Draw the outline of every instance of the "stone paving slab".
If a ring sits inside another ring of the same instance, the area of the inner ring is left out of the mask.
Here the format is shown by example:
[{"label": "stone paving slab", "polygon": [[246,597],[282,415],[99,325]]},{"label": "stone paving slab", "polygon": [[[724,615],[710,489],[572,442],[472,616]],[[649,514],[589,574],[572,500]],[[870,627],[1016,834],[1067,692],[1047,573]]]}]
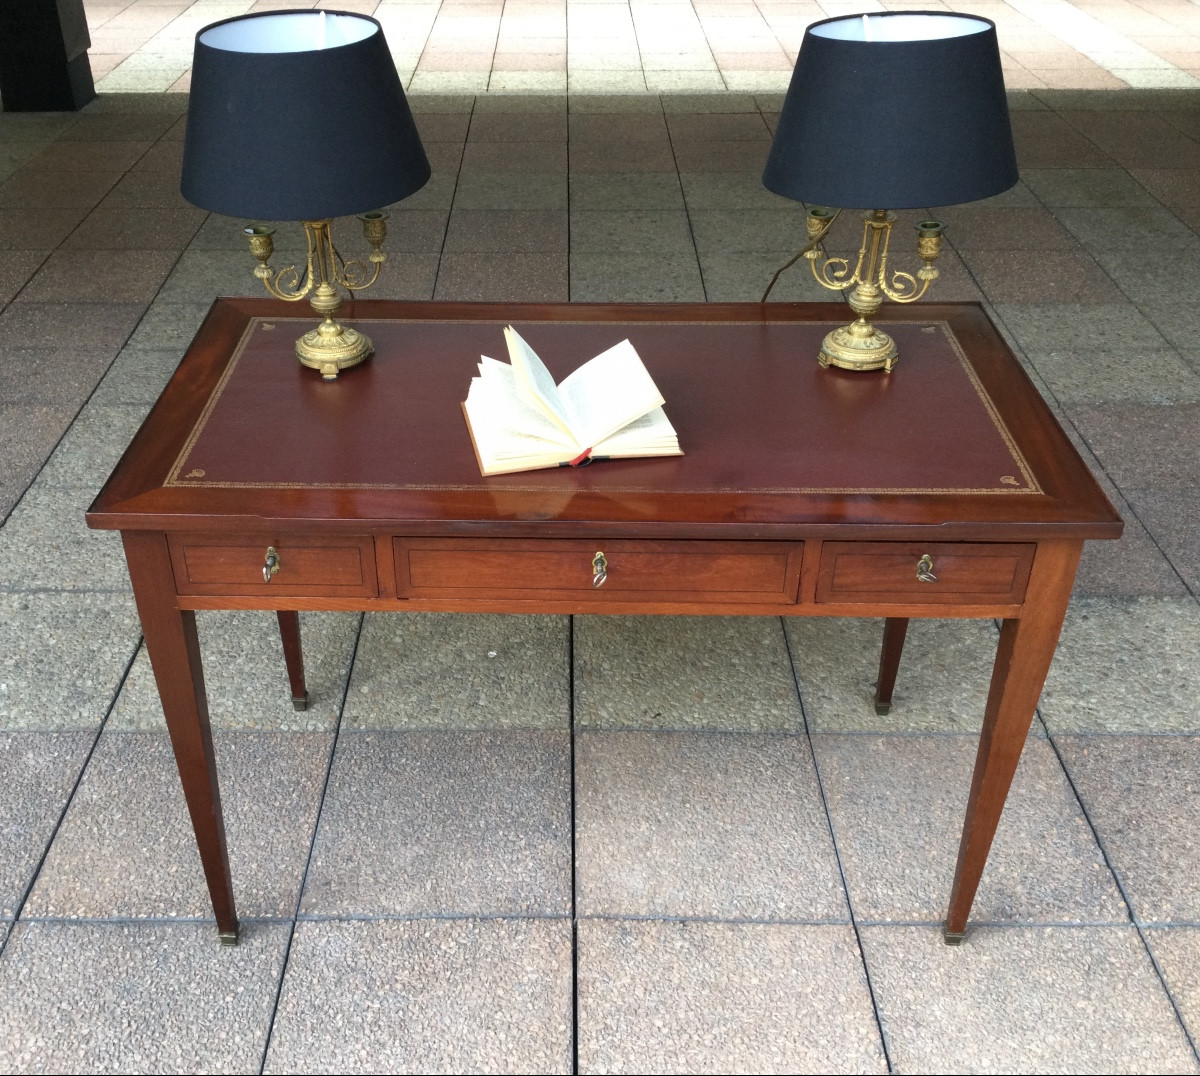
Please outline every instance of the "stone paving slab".
[{"label": "stone paving slab", "polygon": [[807,743],[795,737],[768,735],[622,732],[581,734],[577,740],[576,787],[577,902],[581,915],[668,917],[680,916],[764,920],[847,920],[848,912]]},{"label": "stone paving slab", "polygon": [[[353,613],[305,612],[299,616],[308,700],[307,710],[298,711],[293,707],[276,614],[268,611],[220,611],[200,611],[196,615],[210,719],[213,729],[316,732],[334,730],[340,716],[361,616]],[[114,730],[166,731],[163,712],[148,655],[143,645],[139,650],[115,704],[108,726]]]},{"label": "stone paving slab", "polygon": [[220,947],[211,924],[21,922],[14,926],[0,961],[0,1057],[5,1071],[37,1073],[140,1072],[259,1072],[288,941],[287,924],[249,924],[236,947]]},{"label": "stone paving slab", "polygon": [[567,619],[563,617],[477,614],[384,613],[365,616],[344,715],[345,726],[352,729],[565,729],[569,724]]},{"label": "stone paving slab", "polygon": [[0,593],[0,730],[40,730],[97,729],[105,716],[138,646],[139,627],[131,596],[108,593],[64,593],[43,591],[34,593]]},{"label": "stone paving slab", "polygon": [[[25,907],[28,916],[70,917],[212,918],[212,910],[168,737],[152,733],[106,732],[102,737]],[[315,825],[332,737],[323,733],[217,732],[214,737],[236,906],[240,918],[293,915]]]},{"label": "stone paving slab", "polygon": [[597,729],[795,731],[800,728],[801,716],[780,618],[773,617],[578,616],[574,620],[575,715],[578,726]]},{"label": "stone paving slab", "polygon": [[1200,923],[1200,783],[1200,736],[1101,736],[1056,736],[1068,772],[1140,922]]},{"label": "stone paving slab", "polygon": [[93,731],[56,733],[28,732],[0,733],[0,918],[14,916],[54,833],[71,791],[95,739]]},{"label": "stone paving slab", "polygon": [[511,730],[498,732],[343,732],[339,739],[301,907],[304,915],[565,915],[571,902],[570,749],[566,733]]},{"label": "stone paving slab", "polygon": [[946,732],[972,732],[981,726],[999,634],[991,620],[938,621],[911,619],[889,714],[880,716],[875,713],[874,701],[884,620],[879,618],[784,618],[808,727],[813,732],[869,731],[890,732],[913,731]]},{"label": "stone paving slab", "polygon": [[[814,737],[814,748],[841,861],[855,914],[859,920],[941,922],[946,914],[977,744],[975,737],[821,735]],[[972,921],[1128,922],[1128,911],[1053,750],[1044,739],[1030,739],[1025,746],[972,911]]]},{"label": "stone paving slab", "polygon": [[296,927],[264,1071],[271,1073],[432,1072],[563,1073],[571,1071],[572,1005],[572,933],[569,921],[561,919],[419,919],[300,922]]},{"label": "stone paving slab", "polygon": [[848,925],[811,926],[604,919],[583,919],[579,925],[579,1071],[587,1073],[888,1072],[854,933]]},{"label": "stone paving slab", "polygon": [[1136,931],[1132,926],[1061,929],[1038,927],[977,928],[960,947],[945,946],[938,931],[927,927],[874,926],[861,929],[862,946],[893,1067],[897,1072],[943,1072],[960,1071],[1010,1073],[1058,1071],[1093,1072],[1195,1073],[1200,1068]]}]

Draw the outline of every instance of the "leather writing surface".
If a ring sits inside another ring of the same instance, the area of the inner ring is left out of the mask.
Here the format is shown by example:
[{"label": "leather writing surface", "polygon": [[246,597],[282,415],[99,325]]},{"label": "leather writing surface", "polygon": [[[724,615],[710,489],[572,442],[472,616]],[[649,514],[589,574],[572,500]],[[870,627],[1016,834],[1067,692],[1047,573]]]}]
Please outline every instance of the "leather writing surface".
[{"label": "leather writing surface", "polygon": [[295,361],[294,342],[311,320],[254,318],[165,484],[178,487],[528,489],[565,494],[582,491],[933,493],[1037,493],[1038,484],[944,323],[880,323],[898,342],[901,361],[891,374],[820,369],[815,356],[831,324],[770,322],[716,323],[515,322],[558,381],[599,352],[628,336],[664,395],[685,456],[601,462],[585,467],[481,477],[460,408],[481,353],[506,360],[501,321],[358,321],[376,345],[373,357],[328,383]]}]

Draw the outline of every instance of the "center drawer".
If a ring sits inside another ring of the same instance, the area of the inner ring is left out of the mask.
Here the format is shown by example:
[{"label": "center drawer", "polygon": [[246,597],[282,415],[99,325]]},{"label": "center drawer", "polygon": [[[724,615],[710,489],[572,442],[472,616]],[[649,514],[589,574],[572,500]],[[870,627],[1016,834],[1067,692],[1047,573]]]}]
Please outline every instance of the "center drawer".
[{"label": "center drawer", "polygon": [[399,598],[566,598],[589,601],[715,601],[737,603],[796,602],[802,547],[785,543],[598,540],[446,539],[395,538],[393,545]]}]

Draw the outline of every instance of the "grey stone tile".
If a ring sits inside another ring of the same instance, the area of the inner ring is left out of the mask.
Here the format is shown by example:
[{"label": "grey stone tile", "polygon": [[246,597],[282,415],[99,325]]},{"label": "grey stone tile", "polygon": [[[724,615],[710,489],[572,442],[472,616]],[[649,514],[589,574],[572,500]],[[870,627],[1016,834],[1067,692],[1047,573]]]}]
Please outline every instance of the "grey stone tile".
[{"label": "grey stone tile", "polygon": [[121,175],[121,171],[67,172],[47,171],[32,167],[17,169],[12,176],[0,183],[0,206],[7,208],[22,208],[83,207],[90,209],[100,201]]},{"label": "grey stone tile", "polygon": [[107,712],[137,647],[139,626],[131,597],[107,593],[43,593],[0,593],[0,729],[58,731],[98,727]]},{"label": "grey stone tile", "polygon": [[1104,306],[1122,302],[1124,295],[1105,270],[1090,253],[1080,250],[1042,251],[1036,259],[1031,259],[1021,250],[972,250],[964,254],[964,260],[991,301],[998,304],[1030,305],[1053,302]]},{"label": "grey stone tile", "polygon": [[875,714],[874,698],[883,628],[881,619],[786,617],[785,622],[808,725],[812,731],[919,731],[964,732],[980,728],[998,640],[993,622],[982,620],[911,620],[889,715]]},{"label": "grey stone tile", "polygon": [[1027,168],[1022,170],[1022,180],[1043,203],[1051,208],[1072,207],[1118,207],[1135,206],[1152,207],[1157,204],[1153,196],[1124,169],[1087,168],[1083,169],[1058,168],[1054,169]]},{"label": "grey stone tile", "polygon": [[106,590],[129,591],[128,576],[119,536],[116,532],[88,530],[83,516],[94,494],[94,490],[53,486],[39,480],[32,485],[0,531],[0,588],[16,591],[51,590]]},{"label": "grey stone tile", "polygon": [[1028,357],[1056,397],[1063,403],[1142,403],[1156,405],[1200,402],[1200,376],[1173,350],[1140,350],[1133,356],[1129,352],[1080,348],[1053,352],[1028,351]]},{"label": "grey stone tile", "polygon": [[473,114],[478,116],[511,113],[565,113],[568,109],[568,99],[558,94],[527,93],[494,93],[473,98]]},{"label": "grey stone tile", "polygon": [[[102,215],[99,219],[113,211],[132,208],[145,209],[171,209],[177,211],[181,219],[197,222],[203,218],[203,211],[187,202],[180,193],[179,178],[180,167],[176,165],[173,172],[153,171],[135,171],[124,174],[110,190],[98,207]],[[151,214],[146,223],[152,226],[165,224],[162,214]]]},{"label": "grey stone tile", "polygon": [[247,925],[236,949],[218,946],[210,924],[27,923],[16,925],[0,964],[0,984],[7,1001],[0,1011],[0,1039],[5,1045],[6,1067],[22,1072],[257,1071],[266,1043],[290,932],[286,925]]},{"label": "grey stone tile", "polygon": [[1195,778],[1200,769],[1200,739],[1193,736],[1065,736],[1057,738],[1064,761],[1101,841],[1133,907],[1134,917],[1143,922],[1200,922],[1200,844],[1197,840],[1195,821],[1200,811],[1200,791]]},{"label": "grey stone tile", "polygon": [[1126,597],[1152,596],[1167,597],[1186,597],[1187,589],[1178,572],[1187,566],[1174,564],[1164,554],[1159,542],[1152,538],[1128,504],[1115,491],[1105,490],[1126,524],[1121,539],[1089,541],[1085,543],[1077,574],[1073,593],[1077,596]]},{"label": "grey stone tile", "polygon": [[331,1073],[386,1071],[551,1073],[572,1071],[572,943],[570,922],[559,920],[443,920],[300,923],[295,931],[264,1071]]},{"label": "grey stone tile", "polygon": [[91,105],[76,121],[60,135],[61,141],[120,141],[137,140],[153,141],[162,137],[177,121],[174,115],[167,111],[91,111]]},{"label": "grey stone tile", "polygon": [[750,731],[799,730],[801,717],[783,633],[777,617],[638,617],[588,616],[575,619],[575,715],[579,726],[610,729],[717,729]]},{"label": "grey stone tile", "polygon": [[[212,919],[212,910],[170,742],[165,734],[106,731],[101,738],[27,902],[25,914],[31,917],[80,918],[115,917]],[[245,918],[290,916],[295,908],[315,826],[332,742],[332,734],[217,732],[214,737],[237,914]]]},{"label": "grey stone tile", "polygon": [[[183,304],[203,301],[210,302],[218,295],[258,294],[266,291],[253,275],[256,262],[246,249],[236,251],[204,250],[185,250],[179,257],[158,295],[157,303]],[[272,268],[279,270],[292,260],[285,256],[272,258]]]},{"label": "grey stone tile", "polygon": [[119,183],[110,198],[93,210],[63,242],[64,249],[98,249],[103,250],[148,249],[182,250],[196,233],[206,216],[203,210],[173,200],[167,205],[146,206],[127,203],[164,200],[172,196],[164,195],[156,185],[153,196],[145,194],[146,181],[139,181],[135,187],[127,178]]},{"label": "grey stone tile", "polygon": [[1144,933],[1145,939],[1164,976],[1167,988],[1180,1012],[1194,1042],[1200,1032],[1200,939],[1200,929],[1188,927],[1148,929]]},{"label": "grey stone tile", "polygon": [[514,252],[568,252],[567,213],[563,210],[472,210],[455,207],[446,230],[444,250],[452,253],[475,252],[501,253]]},{"label": "grey stone tile", "polygon": [[641,112],[616,111],[612,112],[595,111],[578,111],[573,108],[569,118],[569,134],[573,149],[577,143],[592,142],[610,142],[622,140],[631,142],[664,141],[668,139],[668,130],[663,113],[658,108]]},{"label": "grey stone tile", "polygon": [[570,248],[573,255],[584,254],[631,252],[686,253],[694,249],[687,215],[680,210],[580,210],[572,213],[570,223]]},{"label": "grey stone tile", "polygon": [[1089,249],[1115,251],[1127,258],[1129,250],[1142,246],[1150,248],[1156,257],[1167,260],[1180,256],[1195,255],[1200,249],[1200,238],[1169,210],[1155,206],[1128,206],[1120,208],[1059,208],[1055,214],[1058,220]]},{"label": "grey stone tile", "polygon": [[11,493],[0,516],[5,516],[49,456],[76,413],[77,405],[74,401],[55,400],[49,403],[0,403],[0,481]]},{"label": "grey stone tile", "polygon": [[185,349],[179,347],[154,349],[126,347],[117,356],[95,389],[90,402],[99,406],[150,404],[156,401],[182,358]]},{"label": "grey stone tile", "polygon": [[1200,536],[1196,528],[1196,507],[1200,502],[1200,488],[1194,487],[1189,490],[1162,491],[1151,489],[1137,489],[1129,491],[1131,503],[1159,548],[1163,551],[1191,589],[1193,594],[1200,594]]},{"label": "grey stone tile", "polygon": [[107,479],[144,419],[147,409],[143,404],[109,406],[89,405],[81,412],[56,448],[41,472],[40,479],[47,484],[94,491],[98,491]]},{"label": "grey stone tile", "polygon": [[[709,251],[701,253],[700,260],[706,299],[710,302],[758,302],[777,271],[791,260],[803,242],[798,238],[794,250],[763,249],[758,251],[730,252]],[[814,278],[808,261],[802,259],[782,272],[770,294],[769,301],[815,301],[822,302],[837,301],[839,296],[821,286]],[[847,307],[847,321],[855,317]],[[812,357],[816,362],[816,348]]]},{"label": "grey stone tile", "polygon": [[591,138],[582,141],[573,139],[569,148],[570,170],[573,174],[647,173],[674,174],[676,170],[671,144],[666,138],[634,140],[614,136],[607,138]]},{"label": "grey stone tile", "polygon": [[720,733],[582,733],[577,744],[577,881],[579,914],[650,917],[709,917],[764,920],[846,920],[848,913],[809,751],[803,740],[792,737]]},{"label": "grey stone tile", "polygon": [[[996,206],[980,207],[969,205],[955,207],[946,213],[947,237],[957,250],[1069,250],[1078,248],[1078,241],[1045,208],[1022,206]],[[903,231],[895,236],[901,242],[907,237]]]},{"label": "grey stone tile", "polygon": [[562,302],[568,297],[568,256],[564,253],[449,253],[441,258],[434,295],[435,300],[508,302],[517,301]]},{"label": "grey stone tile", "polygon": [[188,347],[212,305],[212,298],[200,301],[176,302],[156,301],[146,312],[128,342],[128,346],[140,349],[177,349],[182,353]]},{"label": "grey stone tile", "polygon": [[[681,172],[679,176],[689,211],[698,210],[776,210],[790,207],[795,213],[797,204],[766,189],[763,185],[760,171],[740,172]],[[802,228],[803,222],[798,212],[797,218]]]},{"label": "grey stone tile", "polygon": [[39,346],[70,349],[83,348],[117,349],[124,345],[145,309],[145,302],[27,302],[17,299],[0,314],[0,347],[27,347],[36,342]]},{"label": "grey stone tile", "polygon": [[0,917],[11,917],[15,915],[52,836],[71,790],[95,738],[94,732],[47,733],[37,732],[0,733]]},{"label": "grey stone tile", "polygon": [[571,905],[570,750],[567,733],[518,732],[343,733],[339,740],[302,903],[305,915],[566,915]]},{"label": "grey stone tile", "polygon": [[[974,737],[822,735],[813,738],[817,761],[852,902],[859,921],[942,921],[947,909],[977,744]],[[1026,743],[971,914],[971,921],[1126,922],[1127,910],[1055,754],[1045,739],[1030,738]]]},{"label": "grey stone tile", "polygon": [[53,248],[70,235],[87,213],[87,207],[68,207],[64,208],[0,208],[0,250],[28,250]]},{"label": "grey stone tile", "polygon": [[550,111],[504,111],[486,110],[472,116],[469,133],[469,142],[510,142],[566,141],[568,130],[567,114],[564,107]]},{"label": "grey stone tile", "polygon": [[369,614],[365,619],[343,721],[348,729],[565,729],[569,720],[568,677],[568,631],[566,618],[546,616],[435,614]]},{"label": "grey stone tile", "polygon": [[1181,490],[1193,488],[1200,470],[1200,404],[1153,405],[1138,404],[1079,405],[1070,409],[1070,417],[1110,477],[1122,488],[1154,487],[1162,489]]},{"label": "grey stone tile", "polygon": [[508,142],[468,142],[462,154],[461,173],[482,172],[533,173],[567,173],[567,145],[565,141],[533,141],[524,140]]},{"label": "grey stone tile", "polygon": [[[671,99],[652,95],[625,91],[616,93],[572,92],[567,99],[568,109],[571,114],[588,114],[592,113],[613,114],[663,113],[664,103]],[[489,104],[496,99],[488,97]]]},{"label": "grey stone tile", "polygon": [[1031,303],[1013,304],[998,301],[995,309],[1004,326],[1028,353],[1112,351],[1136,355],[1145,350],[1162,350],[1167,341],[1155,324],[1131,303],[1122,302],[1100,305]]},{"label": "grey stone tile", "polygon": [[29,159],[27,167],[46,172],[69,172],[124,171],[133,166],[152,144],[148,141],[113,140],[85,142],[61,140],[53,142]]},{"label": "grey stone tile", "polygon": [[[304,612],[300,617],[309,705],[305,711],[294,711],[275,613],[263,611],[200,611],[197,620],[210,718],[214,729],[296,732],[330,731],[337,725],[360,619],[357,614]],[[148,657],[143,647],[136,657],[109,720],[113,729],[166,731],[162,710]]]},{"label": "grey stone tile", "polygon": [[569,178],[570,204],[574,213],[586,211],[676,211],[684,208],[679,176],[666,172],[605,172],[601,173],[572,173]]},{"label": "grey stone tile", "polygon": [[875,1000],[887,1032],[892,1065],[900,1072],[954,1071],[967,1064],[974,1072],[1119,1071],[1194,1073],[1197,1064],[1135,930],[1131,927],[1047,928],[982,928],[973,932],[965,945],[949,948],[932,929],[921,927],[867,927],[861,933]]},{"label": "grey stone tile", "polygon": [[791,245],[796,251],[807,242],[803,211],[797,206],[768,209],[739,210],[735,209],[694,209],[689,206],[689,216],[697,250],[702,254],[757,251]]},{"label": "grey stone tile", "polygon": [[1192,599],[1095,597],[1078,600],[1071,605],[1041,700],[1040,711],[1050,732],[1167,732],[1200,731],[1200,668],[1195,659],[1200,650],[1200,610]]},{"label": "grey stone tile", "polygon": [[82,406],[113,360],[115,349],[67,348],[34,347],[5,348],[6,381],[5,398],[8,403],[59,403],[70,407],[73,412]]},{"label": "grey stone tile", "polygon": [[579,928],[579,1067],[583,1072],[888,1072],[854,935],[848,926],[797,926],[719,923],[583,920]]},{"label": "grey stone tile", "polygon": [[699,302],[705,299],[699,267],[692,252],[674,253],[571,253],[570,300],[576,302]]},{"label": "grey stone tile", "polygon": [[565,210],[568,205],[568,190],[567,177],[562,174],[543,175],[475,172],[462,176],[454,193],[454,210]]},{"label": "grey stone tile", "polygon": [[13,298],[25,287],[27,282],[39,269],[50,255],[50,251],[44,249],[8,250],[0,262],[0,303],[6,303]]}]

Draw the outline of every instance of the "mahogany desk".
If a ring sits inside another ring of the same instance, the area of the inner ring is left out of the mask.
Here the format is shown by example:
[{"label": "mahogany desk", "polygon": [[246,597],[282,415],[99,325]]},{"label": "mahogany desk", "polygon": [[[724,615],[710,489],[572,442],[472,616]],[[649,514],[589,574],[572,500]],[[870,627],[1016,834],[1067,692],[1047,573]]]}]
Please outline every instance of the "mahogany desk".
[{"label": "mahogany desk", "polygon": [[[377,352],[330,384],[295,361],[292,344],[308,320],[274,299],[218,299],[167,388],[88,513],[89,526],[121,530],[135,596],[221,936],[234,942],[237,928],[194,609],[277,609],[295,699],[304,699],[298,609],[843,616],[886,618],[877,707],[887,711],[909,617],[989,617],[1003,621],[945,927],[947,941],[960,940],[1057,640],[1084,539],[1119,537],[1123,524],[993,327],[974,303],[884,308],[902,359],[892,375],[821,369],[816,362],[819,340],[848,314],[843,304],[543,305],[362,302],[347,304],[345,318],[368,331]],[[661,388],[686,455],[481,478],[460,409],[480,354],[505,356],[502,327],[512,321],[558,377],[628,336]]]}]

